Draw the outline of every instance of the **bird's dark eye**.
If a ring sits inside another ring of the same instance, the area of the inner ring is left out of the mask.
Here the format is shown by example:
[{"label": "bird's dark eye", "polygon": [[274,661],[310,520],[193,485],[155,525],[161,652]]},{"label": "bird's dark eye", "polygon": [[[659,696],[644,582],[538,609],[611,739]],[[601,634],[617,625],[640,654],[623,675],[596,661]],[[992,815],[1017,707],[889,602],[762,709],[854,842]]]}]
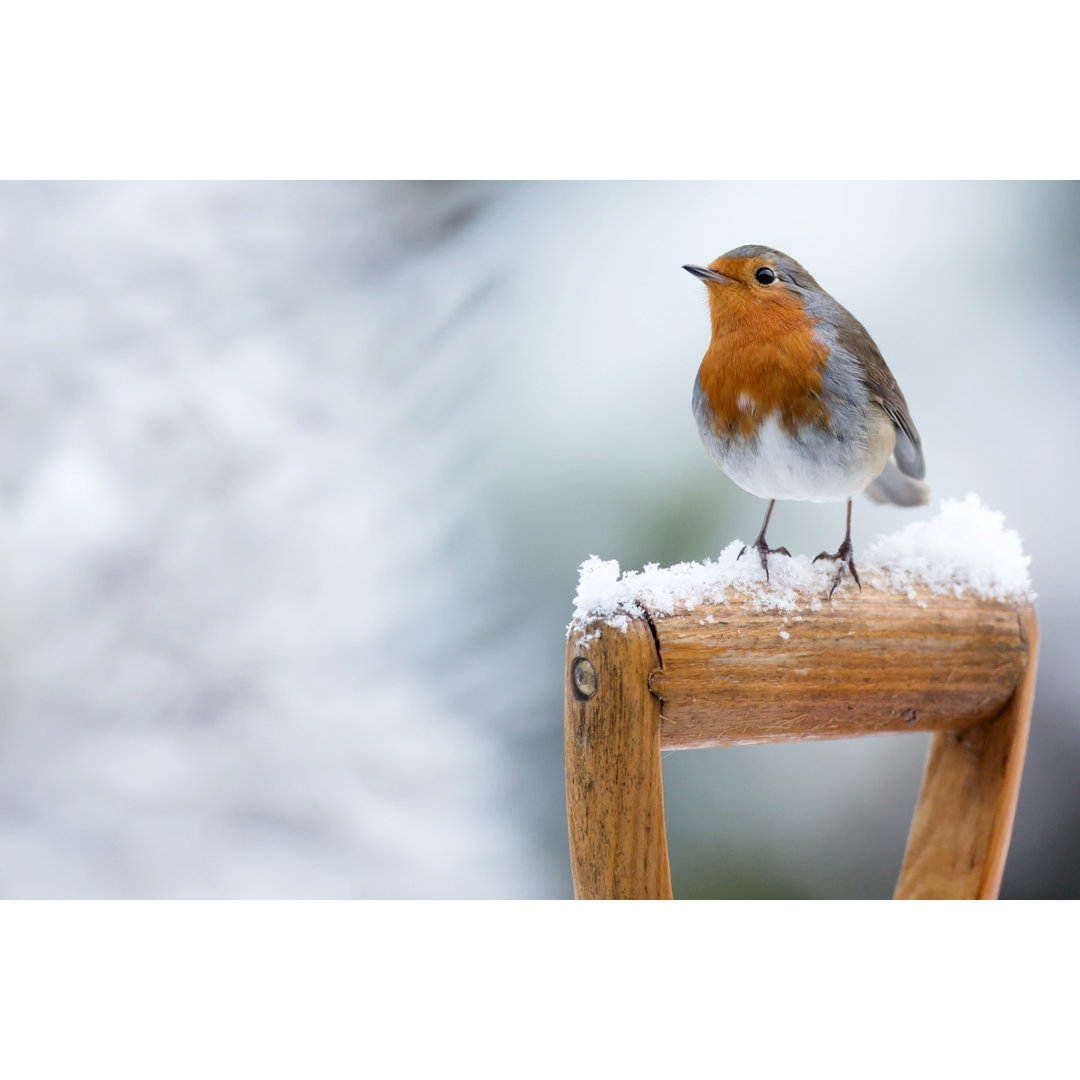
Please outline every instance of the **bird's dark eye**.
[{"label": "bird's dark eye", "polygon": [[773,270],[767,267],[762,267],[757,270],[754,275],[757,281],[763,285],[768,285],[772,283],[776,280],[776,275]]}]

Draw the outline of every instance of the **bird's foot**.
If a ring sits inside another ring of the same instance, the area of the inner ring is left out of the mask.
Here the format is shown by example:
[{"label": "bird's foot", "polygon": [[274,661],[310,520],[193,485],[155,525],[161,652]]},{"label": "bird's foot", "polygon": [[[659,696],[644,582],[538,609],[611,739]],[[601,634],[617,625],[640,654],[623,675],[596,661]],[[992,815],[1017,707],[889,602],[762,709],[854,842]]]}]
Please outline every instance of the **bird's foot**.
[{"label": "bird's foot", "polygon": [[841,562],[836,575],[828,594],[830,599],[839,584],[846,568],[849,571],[861,590],[861,582],[853,560],[853,548],[850,540],[845,539],[837,553],[832,554],[825,552],[821,553],[812,561],[816,562],[821,559],[829,559]]},{"label": "bird's foot", "polygon": [[767,557],[770,554],[781,554],[790,557],[790,553],[785,547],[771,548],[768,547],[763,535],[761,535],[751,546],[744,545],[736,559],[741,558],[744,553],[751,547],[755,549],[758,553],[761,565],[765,572],[766,580],[769,581],[769,575]]}]

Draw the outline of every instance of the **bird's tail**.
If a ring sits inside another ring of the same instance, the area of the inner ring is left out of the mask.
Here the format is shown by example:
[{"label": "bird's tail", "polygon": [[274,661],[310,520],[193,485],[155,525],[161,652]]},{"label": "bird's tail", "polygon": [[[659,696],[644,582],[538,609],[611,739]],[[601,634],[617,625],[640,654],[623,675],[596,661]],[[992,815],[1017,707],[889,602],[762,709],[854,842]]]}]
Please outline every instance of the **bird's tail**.
[{"label": "bird's tail", "polygon": [[930,497],[930,488],[928,484],[904,474],[898,465],[895,456],[890,456],[884,470],[865,490],[864,494],[874,502],[881,504],[889,503],[901,506],[910,507],[928,504]]}]

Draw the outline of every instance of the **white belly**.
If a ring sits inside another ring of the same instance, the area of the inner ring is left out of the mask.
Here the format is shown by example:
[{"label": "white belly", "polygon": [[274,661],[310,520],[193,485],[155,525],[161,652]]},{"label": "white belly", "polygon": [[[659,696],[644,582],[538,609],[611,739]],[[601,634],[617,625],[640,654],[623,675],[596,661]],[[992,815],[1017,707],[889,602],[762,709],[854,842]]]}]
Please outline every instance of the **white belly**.
[{"label": "white belly", "polygon": [[796,438],[784,430],[774,414],[761,423],[754,438],[745,442],[716,438],[710,423],[699,420],[699,429],[709,453],[725,473],[744,490],[764,499],[799,500],[821,502],[846,500],[862,492],[882,471],[893,448],[896,432],[883,414],[879,423],[864,425],[843,440],[828,431],[808,429]]}]

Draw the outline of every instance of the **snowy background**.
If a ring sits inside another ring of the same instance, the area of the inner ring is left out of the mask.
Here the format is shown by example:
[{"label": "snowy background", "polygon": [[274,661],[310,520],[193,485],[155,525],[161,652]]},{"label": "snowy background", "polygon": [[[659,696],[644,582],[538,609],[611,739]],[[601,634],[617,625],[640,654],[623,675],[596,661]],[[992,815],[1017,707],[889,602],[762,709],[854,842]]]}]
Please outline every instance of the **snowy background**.
[{"label": "snowy background", "polygon": [[[855,550],[935,509],[937,497],[976,493],[1024,537],[1044,634],[1036,712],[1004,896],[1080,896],[1080,678],[1066,646],[1080,588],[1076,559],[1080,313],[1080,186],[1047,184],[118,184],[0,185],[0,896],[163,896],[554,897],[570,895],[561,764],[562,658],[579,563],[593,553],[629,568],[714,556],[734,537],[756,536],[764,506],[725,479],[702,450],[690,415],[690,388],[708,336],[704,288],[679,268],[748,242],[789,252],[868,327],[900,382],[924,441],[935,505],[917,512],[855,504]],[[664,759],[674,887],[680,896],[888,896],[896,877],[921,774],[925,736],[674,754]],[[803,552],[834,549],[843,532],[843,506],[778,505],[769,540]]]}]

